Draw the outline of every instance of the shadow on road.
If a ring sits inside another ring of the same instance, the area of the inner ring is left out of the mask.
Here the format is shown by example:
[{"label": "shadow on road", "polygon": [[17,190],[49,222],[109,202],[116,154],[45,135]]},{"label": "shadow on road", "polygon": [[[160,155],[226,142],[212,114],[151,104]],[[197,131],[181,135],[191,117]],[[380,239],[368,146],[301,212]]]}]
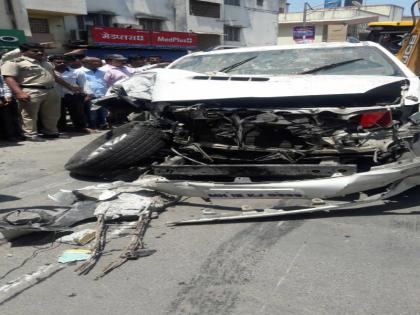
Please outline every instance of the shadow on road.
[{"label": "shadow on road", "polygon": [[[0,202],[6,202],[20,200],[21,198],[15,196],[7,195],[0,194]],[[1,213],[1,209],[0,211]]]},{"label": "shadow on road", "polygon": [[238,206],[234,206],[218,205],[206,202],[207,203],[200,203],[185,201],[181,201],[174,206],[184,206],[202,208],[208,208],[218,210],[238,211],[242,211],[240,207]]},{"label": "shadow on road", "polygon": [[36,232],[24,235],[10,241],[10,247],[14,247],[37,246],[42,246],[56,242],[55,240],[66,234],[70,234],[72,232],[66,232],[44,231],[39,231],[41,232]]},{"label": "shadow on road", "polygon": [[11,147],[22,146],[23,144],[19,142],[7,141],[0,140],[0,148],[5,147]]},{"label": "shadow on road", "polygon": [[116,181],[120,181],[131,182],[136,180],[144,171],[134,168],[132,169],[126,169],[109,171],[109,172],[101,174],[95,172],[91,175],[83,175],[77,174],[73,172],[69,173],[70,177],[74,178],[74,179],[87,182],[100,183]]}]

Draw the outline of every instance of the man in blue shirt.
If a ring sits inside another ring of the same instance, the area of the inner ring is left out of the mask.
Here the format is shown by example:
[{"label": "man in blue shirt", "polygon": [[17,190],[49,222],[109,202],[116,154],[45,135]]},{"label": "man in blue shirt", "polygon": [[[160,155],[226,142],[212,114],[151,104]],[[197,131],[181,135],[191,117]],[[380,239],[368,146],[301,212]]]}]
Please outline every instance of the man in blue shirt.
[{"label": "man in blue shirt", "polygon": [[87,89],[90,91],[88,95],[86,95],[85,100],[87,102],[89,110],[88,117],[89,123],[89,127],[93,129],[103,129],[107,128],[106,116],[108,116],[108,112],[105,108],[98,106],[92,105],[91,102],[94,99],[104,97],[108,89],[107,82],[104,80],[105,72],[99,69],[102,65],[102,61],[98,58],[92,57],[85,57],[82,61],[83,67],[76,71],[81,71],[85,74]]}]

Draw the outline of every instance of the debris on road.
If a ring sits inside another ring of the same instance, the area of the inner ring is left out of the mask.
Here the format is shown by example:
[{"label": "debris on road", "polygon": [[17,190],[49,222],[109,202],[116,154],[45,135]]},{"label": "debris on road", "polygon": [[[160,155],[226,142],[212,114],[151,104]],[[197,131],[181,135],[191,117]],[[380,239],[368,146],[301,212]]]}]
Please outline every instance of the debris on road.
[{"label": "debris on road", "polygon": [[9,241],[20,236],[31,233],[36,232],[48,231],[52,232],[65,231],[73,231],[72,227],[77,223],[94,217],[94,213],[96,202],[92,201],[80,201],[75,203],[70,207],[64,207],[60,206],[54,207],[46,207],[43,209],[29,208],[22,208],[17,210],[13,209],[8,213],[0,218],[0,231],[5,239]]},{"label": "debris on road", "polygon": [[150,222],[152,218],[152,212],[148,207],[140,214],[135,228],[135,232],[132,237],[130,242],[128,245],[119,256],[119,259],[116,260],[109,264],[97,278],[101,278],[113,270],[117,268],[123,264],[128,260],[135,260],[141,257],[145,257],[153,254],[156,250],[148,250],[144,249],[143,237]]},{"label": "debris on road", "polygon": [[[97,278],[102,277],[123,264],[128,260],[151,255],[154,251],[144,249],[143,238],[152,216],[161,211],[169,205],[177,202],[179,198],[159,193],[149,190],[143,188],[144,181],[140,179],[137,183],[130,183],[116,182],[106,186],[100,185],[86,188],[76,191],[82,194],[86,193],[97,198],[105,201],[98,203],[94,213],[97,218],[97,222],[95,242],[92,255],[85,263],[78,267],[75,271],[82,275],[88,274],[96,264],[102,255],[106,242],[107,225],[105,220],[126,219],[137,217],[139,218],[135,227],[135,232],[129,244],[124,251],[120,254],[119,259],[109,264]],[[112,186],[114,190],[109,190]]]},{"label": "debris on road", "polygon": [[95,230],[93,229],[83,229],[83,230],[75,232],[69,235],[66,235],[58,239],[57,238],[57,242],[66,243],[66,244],[75,245],[80,245],[82,246],[87,244],[94,239],[95,239]]},{"label": "debris on road", "polygon": [[71,262],[88,260],[91,257],[92,253],[90,250],[82,249],[68,249],[70,250],[65,250],[60,257],[59,256],[58,262],[63,264]]},{"label": "debris on road", "polygon": [[78,223],[91,219],[95,219],[99,214],[104,214],[106,220],[114,220],[118,219],[135,220],[139,215],[143,209],[149,206],[155,212],[161,212],[169,202],[173,202],[177,198],[172,196],[144,188],[144,185],[148,183],[149,179],[140,180],[135,183],[130,183],[119,181],[111,183],[100,184],[70,191],[71,190],[62,190],[53,195],[48,196],[60,205],[56,207],[30,208],[14,209],[0,218],[0,231],[6,240],[11,240],[22,235],[34,232],[49,231],[61,232],[64,231],[74,231]]},{"label": "debris on road", "polygon": [[[127,225],[135,230],[131,241],[119,256],[117,260],[105,268],[99,277],[102,277],[128,260],[151,255],[156,251],[145,249],[143,238],[150,221],[155,218],[168,206],[177,202],[180,198],[143,188],[150,179],[143,179],[135,183],[117,182],[96,185],[74,190],[62,190],[48,197],[61,204],[57,207],[45,207],[45,209],[27,209],[13,210],[2,218],[0,225],[0,230],[8,240],[21,235],[33,232],[50,231],[60,232],[67,231],[75,232],[60,238],[56,242],[81,246],[85,245],[91,241],[96,240],[90,249],[68,249],[59,258],[59,263],[66,263],[76,261],[86,261],[75,270],[81,275],[88,274],[99,260],[104,250],[107,240],[108,221],[125,221],[138,220],[136,225],[131,224]],[[77,224],[96,218],[97,222],[95,229],[84,229],[77,231]],[[109,235],[119,237],[126,228],[119,228]]]},{"label": "debris on road", "polygon": [[105,218],[103,214],[97,216],[97,223],[95,239],[95,243],[92,250],[92,254],[87,261],[74,270],[80,274],[78,275],[87,274],[94,267],[102,254],[105,247],[106,239],[106,231],[107,227],[105,224]]},{"label": "debris on road", "polygon": [[117,219],[123,217],[129,217],[138,216],[145,209],[149,208],[153,202],[153,198],[146,196],[136,194],[132,193],[124,193],[119,195],[115,200],[109,201],[101,202],[95,210],[95,217],[102,214],[108,219]]}]

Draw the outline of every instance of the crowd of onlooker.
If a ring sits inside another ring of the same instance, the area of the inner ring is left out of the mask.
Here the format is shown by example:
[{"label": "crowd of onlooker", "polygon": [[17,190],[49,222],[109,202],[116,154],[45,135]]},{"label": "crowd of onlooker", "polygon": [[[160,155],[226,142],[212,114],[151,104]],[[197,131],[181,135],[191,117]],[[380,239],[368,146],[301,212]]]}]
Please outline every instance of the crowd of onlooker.
[{"label": "crowd of onlooker", "polygon": [[159,56],[146,58],[138,55],[134,55],[127,58],[119,54],[107,55],[102,59],[85,55],[85,51],[79,49],[60,55],[51,55],[47,57],[41,44],[31,43],[21,44],[18,49],[2,54],[0,72],[0,139],[8,141],[44,141],[48,139],[63,137],[69,132],[89,133],[109,128],[110,116],[106,109],[95,104],[94,100],[104,96],[109,88],[118,81],[130,77],[135,73],[144,71],[160,61]]}]

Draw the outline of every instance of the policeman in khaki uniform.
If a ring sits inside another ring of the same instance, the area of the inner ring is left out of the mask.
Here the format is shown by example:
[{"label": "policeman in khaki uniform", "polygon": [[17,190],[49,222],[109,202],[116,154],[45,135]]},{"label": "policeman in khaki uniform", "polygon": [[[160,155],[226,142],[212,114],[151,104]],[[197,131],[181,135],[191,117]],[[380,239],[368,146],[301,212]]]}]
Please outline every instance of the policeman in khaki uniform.
[{"label": "policeman in khaki uniform", "polygon": [[43,135],[47,138],[54,138],[58,137],[57,123],[60,116],[60,98],[54,87],[55,82],[56,82],[74,92],[79,92],[79,88],[71,85],[56,76],[52,65],[44,60],[44,49],[40,44],[32,43],[27,43],[20,45],[21,57],[16,58],[5,62],[1,67],[1,72],[7,84],[13,92],[19,104],[19,109],[21,113],[23,122],[23,129],[28,140],[37,139],[38,130],[37,127],[38,114],[43,126]]}]

